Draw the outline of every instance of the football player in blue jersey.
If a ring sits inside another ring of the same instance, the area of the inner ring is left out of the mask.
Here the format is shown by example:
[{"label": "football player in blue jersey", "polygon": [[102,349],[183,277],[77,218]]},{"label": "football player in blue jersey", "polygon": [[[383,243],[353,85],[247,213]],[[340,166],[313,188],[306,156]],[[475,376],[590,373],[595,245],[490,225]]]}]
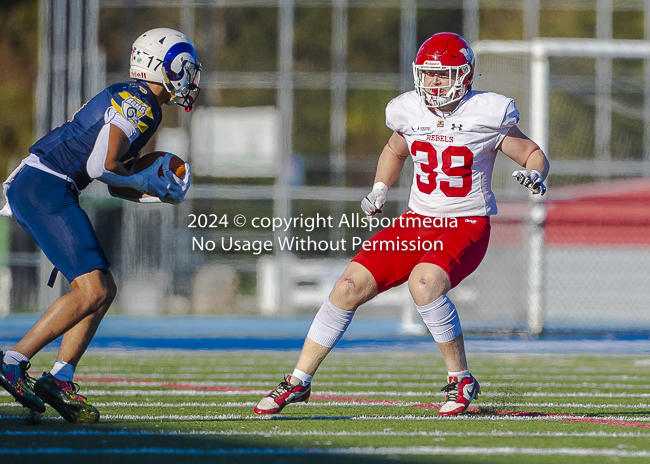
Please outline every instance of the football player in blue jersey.
[{"label": "football player in blue jersey", "polygon": [[[79,206],[78,194],[96,179],[111,187],[128,187],[142,193],[135,201],[177,204],[183,201],[190,184],[191,173],[187,164],[185,177],[181,180],[169,170],[169,154],[135,175],[124,164],[137,156],[156,131],[161,121],[163,104],[178,104],[190,111],[199,93],[200,66],[194,45],[186,35],[172,29],[160,28],[143,33],[132,45],[130,61],[130,81],[109,86],[85,104],[71,119],[36,142],[29,150],[30,154],[3,184],[7,202],[0,215],[12,215],[34,239],[55,267],[70,281],[71,291],[57,300],[18,343],[3,355],[0,350],[0,384],[21,404],[37,412],[44,412],[46,402],[70,422],[95,422],[99,420],[99,411],[77,392],[78,386],[72,382],[75,369],[116,295],[116,287],[108,261],[86,214]],[[51,342],[63,335],[57,359],[52,370],[34,382],[29,376],[30,359]],[[159,177],[158,170],[162,166],[164,175]]]}]

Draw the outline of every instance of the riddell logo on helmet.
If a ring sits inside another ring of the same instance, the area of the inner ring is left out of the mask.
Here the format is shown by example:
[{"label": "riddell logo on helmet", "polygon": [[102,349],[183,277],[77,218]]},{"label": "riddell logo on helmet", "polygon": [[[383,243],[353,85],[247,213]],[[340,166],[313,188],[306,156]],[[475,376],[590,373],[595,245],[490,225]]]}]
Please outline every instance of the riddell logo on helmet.
[{"label": "riddell logo on helmet", "polygon": [[424,65],[435,66],[442,66],[441,62],[439,61],[428,60],[423,63]]},{"label": "riddell logo on helmet", "polygon": [[147,74],[146,72],[134,71],[130,71],[130,76],[131,78],[140,79],[145,79],[147,78]]}]

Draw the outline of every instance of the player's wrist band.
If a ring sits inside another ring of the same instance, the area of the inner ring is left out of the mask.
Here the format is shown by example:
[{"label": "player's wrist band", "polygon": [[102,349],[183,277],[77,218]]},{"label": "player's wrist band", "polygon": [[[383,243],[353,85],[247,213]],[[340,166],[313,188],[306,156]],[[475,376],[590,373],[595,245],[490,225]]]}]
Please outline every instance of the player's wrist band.
[{"label": "player's wrist band", "polygon": [[373,185],[372,190],[382,190],[383,192],[387,192],[388,188],[383,182],[377,182]]}]

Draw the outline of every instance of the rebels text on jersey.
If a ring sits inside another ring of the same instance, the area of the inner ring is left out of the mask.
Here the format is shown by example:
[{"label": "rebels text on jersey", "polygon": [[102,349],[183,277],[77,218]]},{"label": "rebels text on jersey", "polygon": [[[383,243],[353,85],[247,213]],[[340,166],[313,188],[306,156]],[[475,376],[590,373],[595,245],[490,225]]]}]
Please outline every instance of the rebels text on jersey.
[{"label": "rebels text on jersey", "polygon": [[66,175],[75,182],[78,190],[83,190],[91,181],[86,168],[87,162],[95,144],[98,135],[105,123],[105,113],[112,108],[133,124],[136,128],[137,137],[131,141],[131,145],[122,162],[132,158],[146,145],[156,131],[162,119],[162,110],[153,93],[145,83],[133,81],[111,85],[98,94],[78,110],[72,119],[53,130],[35,143],[28,151],[39,157],[41,162],[49,168]]},{"label": "rebels text on jersey", "polygon": [[408,206],[419,215],[456,217],[487,216],[497,213],[496,202],[491,187],[491,178],[498,147],[510,128],[519,122],[519,113],[512,99],[495,93],[472,91],[462,100],[456,110],[448,114],[437,115],[423,105],[414,90],[394,98],[386,107],[386,123],[389,128],[401,134],[407,142],[414,165],[414,177]]}]

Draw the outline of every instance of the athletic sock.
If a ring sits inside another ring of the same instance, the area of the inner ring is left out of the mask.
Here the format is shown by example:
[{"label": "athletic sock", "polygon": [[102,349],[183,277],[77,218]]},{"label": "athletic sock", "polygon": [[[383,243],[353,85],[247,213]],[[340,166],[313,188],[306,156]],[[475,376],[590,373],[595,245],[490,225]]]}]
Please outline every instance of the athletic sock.
[{"label": "athletic sock", "polygon": [[470,377],[471,375],[469,370],[462,370],[464,371],[454,372],[448,372],[448,380],[449,382],[453,381],[450,379],[454,378],[457,379],[461,379],[466,377]]},{"label": "athletic sock", "polygon": [[18,365],[20,362],[25,361],[29,361],[29,358],[16,351],[15,351],[10,350],[5,353],[4,358],[3,360],[5,364],[10,365]]},{"label": "athletic sock", "polygon": [[74,366],[65,362],[61,361],[56,361],[53,368],[50,372],[57,380],[64,381],[72,381],[74,376],[75,368]]},{"label": "athletic sock", "polygon": [[293,372],[291,376],[292,379],[296,379],[300,380],[300,384],[301,386],[305,386],[310,384],[313,378],[313,376],[306,373],[296,368]]}]

